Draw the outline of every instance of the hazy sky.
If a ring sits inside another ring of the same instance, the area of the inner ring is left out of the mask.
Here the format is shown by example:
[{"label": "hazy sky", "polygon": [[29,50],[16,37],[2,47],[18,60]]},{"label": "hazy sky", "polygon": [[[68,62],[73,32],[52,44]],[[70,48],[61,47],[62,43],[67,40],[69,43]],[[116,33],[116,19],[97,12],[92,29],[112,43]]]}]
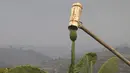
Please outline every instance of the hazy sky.
[{"label": "hazy sky", "polygon": [[[72,3],[79,1],[83,4],[83,12],[81,18],[82,23],[83,21],[84,26],[90,30],[105,41],[106,42],[111,45],[117,45],[121,44],[126,43],[130,44],[130,0],[0,0],[0,44],[9,44],[7,45],[13,44],[41,46],[70,46],[71,40],[70,42],[69,35],[68,27],[71,8]],[[76,43],[76,45],[84,45],[90,47],[100,47],[100,45],[94,40],[81,30],[78,30],[78,37]]]}]

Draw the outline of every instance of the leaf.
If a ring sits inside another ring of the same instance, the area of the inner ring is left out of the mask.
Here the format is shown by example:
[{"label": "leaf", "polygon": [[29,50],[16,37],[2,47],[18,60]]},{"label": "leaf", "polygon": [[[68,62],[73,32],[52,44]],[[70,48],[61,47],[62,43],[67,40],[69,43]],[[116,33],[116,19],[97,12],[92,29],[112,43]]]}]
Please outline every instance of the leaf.
[{"label": "leaf", "polygon": [[91,52],[86,55],[88,55],[89,63],[92,61],[93,66],[96,62],[97,58],[97,57],[96,53],[93,53]]},{"label": "leaf", "polygon": [[83,73],[89,73],[89,67],[90,69],[89,64],[89,56],[87,54],[87,57],[86,55],[82,66],[80,72]]},{"label": "leaf", "polygon": [[118,71],[118,58],[117,57],[113,57],[109,59],[101,66],[101,67],[98,72],[99,73],[117,73]]},{"label": "leaf", "polygon": [[[83,72],[82,73],[88,73],[90,69],[90,65],[92,66],[93,65],[96,63],[97,57],[96,53],[92,53],[92,52],[86,54],[80,59],[80,61],[75,65],[75,73]],[[93,64],[91,65],[91,64]],[[91,68],[92,68],[92,67]]]}]

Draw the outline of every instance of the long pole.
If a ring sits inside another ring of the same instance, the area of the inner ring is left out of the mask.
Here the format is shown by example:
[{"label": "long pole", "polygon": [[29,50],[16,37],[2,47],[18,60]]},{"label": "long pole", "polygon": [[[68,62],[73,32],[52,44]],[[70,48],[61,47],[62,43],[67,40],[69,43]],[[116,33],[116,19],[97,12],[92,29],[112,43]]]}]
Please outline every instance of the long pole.
[{"label": "long pole", "polygon": [[98,42],[105,47],[119,58],[123,61],[129,66],[130,66],[130,64],[129,60],[128,60],[122,55],[112,47],[108,45],[102,40],[100,39],[94,34],[87,29],[86,29],[81,23],[79,28],[81,29],[93,38]]}]

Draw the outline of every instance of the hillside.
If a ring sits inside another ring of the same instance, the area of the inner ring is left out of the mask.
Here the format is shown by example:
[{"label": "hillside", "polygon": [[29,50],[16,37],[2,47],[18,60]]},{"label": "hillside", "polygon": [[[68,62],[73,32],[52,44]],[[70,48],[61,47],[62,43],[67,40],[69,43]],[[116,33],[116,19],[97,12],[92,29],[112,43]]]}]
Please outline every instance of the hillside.
[{"label": "hillside", "polygon": [[21,49],[7,48],[0,48],[0,62],[1,64],[0,65],[4,63],[6,63],[3,65],[7,65],[5,64],[13,66],[15,65],[30,64],[39,66],[43,61],[46,61],[51,59],[51,58],[47,56],[33,50],[25,50]]}]

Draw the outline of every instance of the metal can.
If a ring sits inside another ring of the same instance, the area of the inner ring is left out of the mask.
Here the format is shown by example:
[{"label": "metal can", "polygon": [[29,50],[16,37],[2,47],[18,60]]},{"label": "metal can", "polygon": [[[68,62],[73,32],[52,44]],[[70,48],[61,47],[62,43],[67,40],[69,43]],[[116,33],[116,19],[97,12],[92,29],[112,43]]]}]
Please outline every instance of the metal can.
[{"label": "metal can", "polygon": [[76,26],[78,28],[81,14],[83,8],[81,4],[78,2],[76,4],[75,2],[72,6],[71,10],[71,14],[70,19],[69,26]]}]

